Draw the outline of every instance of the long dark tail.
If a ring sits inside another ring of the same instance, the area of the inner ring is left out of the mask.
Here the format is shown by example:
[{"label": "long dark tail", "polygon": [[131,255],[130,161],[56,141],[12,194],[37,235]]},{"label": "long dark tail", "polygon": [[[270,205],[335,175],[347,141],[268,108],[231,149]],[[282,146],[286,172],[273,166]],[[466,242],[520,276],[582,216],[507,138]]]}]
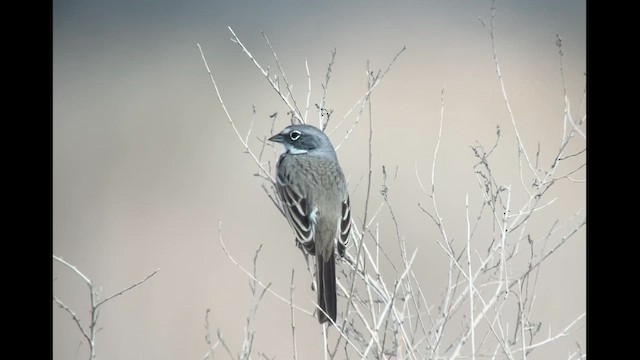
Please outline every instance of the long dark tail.
[{"label": "long dark tail", "polygon": [[335,323],[337,312],[336,281],[335,270],[335,258],[333,250],[329,259],[324,260],[320,251],[316,255],[316,260],[318,272],[318,284],[317,301],[319,306],[324,312],[318,310],[318,319],[320,323],[325,323],[330,317]]}]

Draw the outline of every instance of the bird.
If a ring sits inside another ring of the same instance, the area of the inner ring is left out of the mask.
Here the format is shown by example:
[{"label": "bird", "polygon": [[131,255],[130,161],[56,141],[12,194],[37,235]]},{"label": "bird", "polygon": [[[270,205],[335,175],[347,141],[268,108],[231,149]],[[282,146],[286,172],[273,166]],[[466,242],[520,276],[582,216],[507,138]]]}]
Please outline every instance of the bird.
[{"label": "bird", "polygon": [[295,234],[296,244],[308,254],[315,257],[317,280],[317,304],[321,311],[318,311],[318,321],[322,324],[330,320],[335,324],[337,315],[336,277],[335,270],[335,253],[336,247],[339,256],[344,257],[349,241],[351,226],[351,211],[348,191],[344,174],[340,166],[333,146],[326,134],[317,127],[306,124],[295,124],[286,127],[279,133],[272,136],[269,140],[283,145],[285,150],[279,157],[276,168],[275,186],[284,214]]}]

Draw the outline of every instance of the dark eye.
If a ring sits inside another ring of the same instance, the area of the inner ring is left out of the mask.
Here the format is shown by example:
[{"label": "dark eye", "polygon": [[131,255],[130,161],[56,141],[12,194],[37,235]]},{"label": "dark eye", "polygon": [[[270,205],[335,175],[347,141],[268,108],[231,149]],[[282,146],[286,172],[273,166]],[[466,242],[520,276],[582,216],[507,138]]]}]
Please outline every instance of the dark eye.
[{"label": "dark eye", "polygon": [[289,135],[291,140],[295,141],[296,140],[300,137],[301,134],[300,131],[294,130]]}]

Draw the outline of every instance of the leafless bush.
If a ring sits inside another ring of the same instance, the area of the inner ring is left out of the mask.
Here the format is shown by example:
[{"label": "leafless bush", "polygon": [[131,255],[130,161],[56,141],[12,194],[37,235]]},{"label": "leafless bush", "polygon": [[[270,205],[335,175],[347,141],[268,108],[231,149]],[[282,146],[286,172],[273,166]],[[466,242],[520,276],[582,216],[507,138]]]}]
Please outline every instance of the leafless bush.
[{"label": "leafless bush", "polygon": [[53,294],[53,301],[62,309],[69,314],[71,318],[75,323],[89,347],[89,360],[96,359],[96,348],[97,334],[101,328],[97,326],[101,307],[108,302],[142,284],[155,275],[160,269],[154,271],[141,280],[108,297],[101,299],[102,291],[101,287],[97,286],[94,282],[77,268],[60,257],[53,255],[53,259],[70,269],[84,281],[89,288],[90,302],[90,319],[87,324],[83,325],[82,321],[78,315],[69,307],[57,297]]},{"label": "leafless bush", "polygon": [[[360,224],[353,220],[353,244],[342,261],[342,272],[338,277],[338,293],[346,299],[334,327],[340,335],[330,342],[324,327],[325,358],[355,358],[406,359],[478,357],[525,359],[533,351],[571,333],[584,324],[585,313],[575,314],[575,318],[561,330],[545,331],[546,325],[530,317],[537,288],[539,270],[553,254],[587,224],[584,209],[579,210],[567,219],[553,221],[544,236],[536,237],[529,227],[529,223],[557,199],[549,197],[548,190],[560,181],[582,182],[574,175],[586,166],[584,127],[587,115],[580,116],[584,103],[573,113],[565,90],[564,126],[558,149],[550,163],[545,164],[540,158],[540,147],[534,155],[523,143],[504,83],[495,45],[494,10],[488,24],[480,20],[492,41],[493,59],[502,95],[517,142],[520,185],[507,185],[495,173],[491,157],[501,148],[502,131],[497,127],[495,143],[490,146],[478,144],[470,147],[478,162],[474,167],[479,190],[484,200],[478,214],[470,214],[468,193],[464,211],[466,222],[466,239],[455,243],[450,237],[440,215],[437,177],[438,153],[445,126],[445,87],[442,88],[439,130],[432,160],[430,181],[423,181],[416,166],[416,178],[430,203],[418,205],[439,231],[438,244],[449,260],[447,283],[440,299],[428,299],[423,290],[425,285],[413,269],[417,249],[409,249],[399,233],[398,224],[388,195],[392,189],[386,168],[382,173],[384,183],[379,198],[372,194],[371,141],[369,141],[369,167],[364,218]],[[308,87],[304,105],[296,97],[268,37],[263,34],[277,65],[277,72],[262,66],[229,26],[233,41],[253,63],[287,107],[291,123],[313,123],[325,130],[334,111],[326,108],[325,101],[336,52],[332,51],[323,86],[321,101],[311,108],[311,77],[306,63]],[[314,314],[297,306],[293,298],[293,271],[291,292],[288,297],[273,291],[234,259],[226,250],[221,231],[219,241],[232,262],[250,277],[254,299],[247,322],[243,348],[236,357],[225,344],[218,329],[218,341],[212,345],[207,318],[207,341],[211,349],[204,357],[212,356],[217,346],[222,345],[230,358],[250,359],[254,334],[251,330],[251,319],[255,316],[258,302],[268,292],[290,305],[293,349],[294,358],[298,358],[294,316],[299,313],[309,316]],[[198,43],[201,56],[225,114],[244,150],[255,162],[258,176],[263,179],[262,190],[280,210],[269,165],[265,152],[267,134],[259,135],[259,143],[250,143],[253,118],[244,137],[229,113],[203,51]],[[346,142],[364,114],[371,123],[371,94],[380,84],[405,48],[401,48],[385,70],[373,72],[367,67],[368,85],[362,96],[344,116],[336,127],[348,118],[353,123],[336,148]],[[380,270],[383,261],[390,261],[381,245],[378,217],[383,208],[388,208],[395,228],[402,263],[390,264],[398,271],[395,279],[384,278]],[[489,224],[493,231],[489,240],[480,239],[476,229],[483,224]],[[569,359],[586,358],[578,343],[577,349],[568,355]],[[556,44],[562,61],[562,44],[559,35]],[[377,199],[379,203],[375,210],[369,203]],[[560,68],[564,84],[564,70],[562,64]],[[583,150],[568,152],[576,146]]]}]

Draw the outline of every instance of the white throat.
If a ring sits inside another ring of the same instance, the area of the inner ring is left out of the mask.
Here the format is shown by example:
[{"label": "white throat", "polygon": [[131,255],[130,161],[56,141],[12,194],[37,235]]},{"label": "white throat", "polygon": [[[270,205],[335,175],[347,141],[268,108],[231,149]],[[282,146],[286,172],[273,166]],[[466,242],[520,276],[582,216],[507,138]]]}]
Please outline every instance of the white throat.
[{"label": "white throat", "polygon": [[284,144],[285,147],[287,152],[291,154],[297,155],[300,154],[304,154],[308,152],[308,150],[300,149],[294,147],[289,144]]}]

